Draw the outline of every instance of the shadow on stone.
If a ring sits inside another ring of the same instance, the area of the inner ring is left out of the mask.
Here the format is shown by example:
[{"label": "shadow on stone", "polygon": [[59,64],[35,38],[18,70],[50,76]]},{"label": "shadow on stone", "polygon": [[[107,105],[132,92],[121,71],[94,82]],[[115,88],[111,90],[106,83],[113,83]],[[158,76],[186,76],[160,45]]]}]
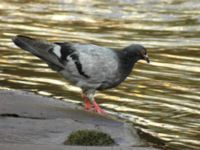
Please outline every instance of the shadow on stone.
[{"label": "shadow on stone", "polygon": [[137,133],[138,133],[141,139],[144,139],[142,140],[146,142],[145,143],[149,146],[153,147],[162,148],[164,150],[165,150],[166,146],[164,141],[160,139],[159,139],[156,137],[148,133],[146,133],[143,131],[139,129],[137,129]]}]

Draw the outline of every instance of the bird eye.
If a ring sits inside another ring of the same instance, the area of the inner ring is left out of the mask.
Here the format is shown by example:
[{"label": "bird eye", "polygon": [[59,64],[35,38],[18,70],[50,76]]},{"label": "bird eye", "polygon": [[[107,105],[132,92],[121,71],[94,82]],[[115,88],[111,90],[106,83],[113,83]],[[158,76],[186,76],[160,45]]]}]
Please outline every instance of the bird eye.
[{"label": "bird eye", "polygon": [[144,49],[144,51],[143,49],[141,53],[144,55],[147,55],[147,51]]},{"label": "bird eye", "polygon": [[144,49],[144,54],[147,55],[147,51],[148,50]]},{"label": "bird eye", "polygon": [[142,56],[146,55],[146,51],[145,50],[141,50],[140,53]]}]

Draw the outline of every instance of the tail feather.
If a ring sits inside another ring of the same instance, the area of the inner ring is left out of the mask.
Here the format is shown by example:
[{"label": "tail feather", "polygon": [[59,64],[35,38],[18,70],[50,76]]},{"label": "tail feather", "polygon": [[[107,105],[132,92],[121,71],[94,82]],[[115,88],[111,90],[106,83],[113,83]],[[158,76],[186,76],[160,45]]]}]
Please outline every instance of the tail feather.
[{"label": "tail feather", "polygon": [[55,46],[56,45],[45,41],[35,39],[21,35],[18,35],[12,39],[15,44],[19,47],[29,52],[43,60],[54,70],[56,70],[58,71],[63,69],[64,67],[62,63],[60,63],[56,56],[51,53],[50,50],[54,48]]}]

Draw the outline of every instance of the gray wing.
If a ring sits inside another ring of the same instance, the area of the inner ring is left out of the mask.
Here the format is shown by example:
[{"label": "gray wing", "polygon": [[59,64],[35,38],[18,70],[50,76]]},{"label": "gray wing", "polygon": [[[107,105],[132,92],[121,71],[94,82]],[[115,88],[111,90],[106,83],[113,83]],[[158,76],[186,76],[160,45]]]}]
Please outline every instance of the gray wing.
[{"label": "gray wing", "polygon": [[60,48],[60,46],[45,41],[39,40],[24,36],[20,35],[18,35],[12,39],[15,44],[19,47],[29,52],[43,60],[54,70],[58,71],[63,69],[64,67],[65,66],[61,63],[60,62],[58,58],[57,60],[57,56],[53,53],[53,50],[56,50]]},{"label": "gray wing", "polygon": [[106,48],[90,44],[73,44],[71,48],[74,50],[71,54],[67,56],[66,62],[66,69],[61,72],[62,74],[73,82],[74,82],[79,86],[83,88],[93,88],[97,89],[101,87],[102,88],[108,88],[112,86],[119,81],[118,64],[118,59],[117,54],[113,50]]}]

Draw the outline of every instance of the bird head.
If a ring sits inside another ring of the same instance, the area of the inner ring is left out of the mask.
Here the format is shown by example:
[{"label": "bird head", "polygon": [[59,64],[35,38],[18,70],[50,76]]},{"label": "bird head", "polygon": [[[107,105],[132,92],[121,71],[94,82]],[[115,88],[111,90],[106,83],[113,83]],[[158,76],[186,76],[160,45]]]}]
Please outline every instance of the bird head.
[{"label": "bird head", "polygon": [[141,60],[146,60],[147,63],[151,63],[150,62],[147,52],[146,48],[145,48],[141,45],[137,44],[133,44],[129,46],[124,49],[124,51],[129,58],[132,57],[138,60],[143,59]]}]

